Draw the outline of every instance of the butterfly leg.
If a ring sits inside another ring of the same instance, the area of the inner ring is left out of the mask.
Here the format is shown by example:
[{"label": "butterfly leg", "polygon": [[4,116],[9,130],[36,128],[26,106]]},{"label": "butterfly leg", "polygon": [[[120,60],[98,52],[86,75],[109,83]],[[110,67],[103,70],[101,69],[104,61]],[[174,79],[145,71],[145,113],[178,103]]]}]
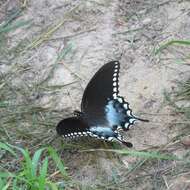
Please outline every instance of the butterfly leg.
[{"label": "butterfly leg", "polygon": [[82,117],[83,116],[83,112],[77,111],[79,110],[74,110],[73,115],[74,113],[74,116],[78,117]]}]

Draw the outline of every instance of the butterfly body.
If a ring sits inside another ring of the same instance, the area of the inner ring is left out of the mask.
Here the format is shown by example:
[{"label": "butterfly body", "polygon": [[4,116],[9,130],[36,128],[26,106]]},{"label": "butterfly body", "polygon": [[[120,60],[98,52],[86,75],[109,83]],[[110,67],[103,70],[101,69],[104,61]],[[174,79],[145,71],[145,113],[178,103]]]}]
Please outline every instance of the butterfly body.
[{"label": "butterfly body", "polygon": [[76,111],[74,112],[76,116],[64,119],[58,123],[57,128],[57,134],[65,136],[63,137],[68,137],[89,136],[110,141],[116,140],[124,144],[130,148],[132,144],[124,141],[122,136],[118,133],[121,128],[125,131],[128,130],[131,125],[137,120],[148,121],[135,117],[132,113],[132,111],[129,107],[129,103],[124,100],[124,98],[118,95],[119,91],[119,75],[120,63],[117,61],[112,61],[102,66],[99,70],[93,77],[88,84],[84,92],[81,104],[81,111]]}]

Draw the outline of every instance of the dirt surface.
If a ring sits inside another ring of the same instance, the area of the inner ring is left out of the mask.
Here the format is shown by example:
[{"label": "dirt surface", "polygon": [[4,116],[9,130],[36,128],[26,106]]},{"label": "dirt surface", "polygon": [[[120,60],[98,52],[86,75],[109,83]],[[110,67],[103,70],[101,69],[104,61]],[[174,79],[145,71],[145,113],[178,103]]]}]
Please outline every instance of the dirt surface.
[{"label": "dirt surface", "polygon": [[[67,110],[63,112],[63,118],[71,114],[74,109],[80,109],[80,103],[83,91],[88,82],[95,72],[105,63],[112,60],[120,60],[121,64],[120,81],[120,93],[129,102],[134,114],[150,120],[150,123],[137,123],[126,135],[126,139],[134,144],[134,149],[139,150],[149,149],[153,147],[165,145],[170,142],[173,137],[178,134],[179,127],[176,123],[182,119],[174,114],[172,108],[166,105],[164,100],[164,91],[172,92],[176,87],[176,80],[185,80],[189,75],[188,71],[189,67],[182,63],[190,61],[181,59],[190,52],[188,47],[177,47],[173,46],[155,55],[155,48],[167,41],[174,39],[190,39],[190,1],[147,0],[137,1],[114,0],[84,1],[74,0],[70,1],[60,0],[33,0],[28,2],[23,13],[19,20],[32,20],[32,25],[20,28],[9,34],[9,44],[10,48],[14,48],[15,44],[20,41],[28,42],[32,43],[36,38],[45,32],[49,31],[52,26],[56,26],[64,21],[58,29],[47,39],[43,41],[40,45],[33,48],[29,48],[27,52],[12,61],[12,65],[19,63],[29,66],[31,72],[21,76],[15,83],[19,83],[23,80],[34,83],[43,80],[48,76],[53,66],[56,65],[51,78],[48,82],[49,85],[66,85],[72,83],[54,94],[43,94],[35,100],[45,107],[51,107],[57,110]],[[116,180],[113,176],[119,176],[124,174],[129,169],[129,165],[133,163],[137,159],[129,157],[122,157],[120,160],[124,166],[117,163],[117,157],[110,159],[109,155],[100,153],[94,154],[86,153],[67,153],[66,155],[62,152],[67,165],[72,176],[83,184],[93,185],[99,183],[101,184]],[[182,189],[188,185],[186,176],[180,176],[179,179],[174,177],[167,180],[166,186],[159,189],[166,189],[167,185],[172,189]],[[0,20],[3,20],[6,14],[21,6],[21,1],[10,0],[1,5]],[[147,179],[142,183],[137,183],[133,188],[129,182],[129,189],[154,189],[154,184]],[[184,153],[184,149],[180,146],[174,153],[181,157]],[[11,65],[1,65],[1,70],[5,72]],[[65,49],[68,51],[63,58],[59,60],[59,56]],[[58,140],[56,146],[60,148],[61,141]],[[162,163],[165,167],[168,163]]]}]

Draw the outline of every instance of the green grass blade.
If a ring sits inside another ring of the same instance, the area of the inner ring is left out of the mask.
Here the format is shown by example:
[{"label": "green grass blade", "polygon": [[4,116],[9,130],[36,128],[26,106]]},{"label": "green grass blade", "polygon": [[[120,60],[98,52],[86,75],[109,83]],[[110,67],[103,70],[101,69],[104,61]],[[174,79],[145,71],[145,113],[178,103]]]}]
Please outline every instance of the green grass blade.
[{"label": "green grass blade", "polygon": [[30,21],[18,21],[18,22],[14,24],[8,25],[5,27],[0,27],[0,35],[2,33],[6,33],[12,31],[12,30],[16,30],[16,29],[30,24],[32,22]]},{"label": "green grass blade", "polygon": [[139,161],[133,165],[129,167],[129,169],[126,175],[127,176],[128,175],[143,165],[147,160],[148,159],[143,159]]},{"label": "green grass blade", "polygon": [[[45,183],[50,187],[51,190],[58,190],[58,188],[56,184],[52,182],[49,181]],[[64,190],[63,188],[62,190]]]},{"label": "green grass blade", "polygon": [[28,150],[26,148],[26,150],[19,147],[14,146],[12,145],[8,145],[20,151],[22,154],[24,158],[25,163],[24,170],[24,174],[28,180],[29,181],[35,180],[34,179],[35,175],[34,177],[32,169],[33,168],[32,161],[30,157],[30,154]]},{"label": "green grass blade", "polygon": [[48,151],[51,157],[54,161],[60,171],[65,178],[68,179],[68,175],[65,169],[65,167],[63,163],[59,157],[57,153],[52,147],[48,147]]},{"label": "green grass blade", "polygon": [[19,187],[17,185],[17,178],[15,178],[13,182],[13,186],[12,184],[13,188],[11,189],[15,190],[19,190]]},{"label": "green grass blade", "polygon": [[48,74],[44,80],[40,82],[40,86],[41,86],[46,82],[52,78],[53,78],[53,75],[55,70],[58,66],[60,61],[70,52],[71,52],[71,51],[73,47],[74,46],[70,43],[67,47],[63,49],[63,50],[58,56],[56,60],[54,65],[52,65],[52,67]]},{"label": "green grass blade", "polygon": [[32,169],[31,167],[32,171],[32,175],[35,176],[37,175],[37,169],[39,162],[39,160],[43,151],[46,149],[44,148],[40,148],[42,149],[37,150],[34,155],[32,159]]},{"label": "green grass blade", "polygon": [[17,157],[17,155],[14,151],[14,150],[10,148],[7,144],[0,142],[0,149],[3,149],[7,151],[13,155],[13,156]]},{"label": "green grass blade", "polygon": [[25,167],[24,168],[26,173],[25,174],[25,175],[29,181],[33,180],[34,178],[34,176],[32,170],[32,161],[30,157],[29,151],[28,150],[20,149],[20,150],[22,153],[24,157],[25,163]]},{"label": "green grass blade", "polygon": [[190,41],[186,40],[172,40],[170,41],[169,41],[162,45],[157,49],[155,51],[155,55],[156,55],[162,51],[163,50],[167,48],[168,46],[173,45],[190,45]]},{"label": "green grass blade", "polygon": [[117,153],[125,155],[130,155],[138,157],[140,157],[148,159],[154,159],[169,160],[180,160],[179,158],[173,155],[161,154],[158,152],[152,152],[154,151],[150,152],[135,151],[123,150],[116,150],[116,154]]},{"label": "green grass blade", "polygon": [[10,103],[6,101],[0,101],[0,108],[4,108],[5,107],[6,109],[7,105],[8,107]]},{"label": "green grass blade", "polygon": [[7,190],[11,184],[11,180],[10,179],[8,180],[9,179],[4,179],[0,178],[0,189],[3,190]]},{"label": "green grass blade", "polygon": [[9,188],[10,184],[8,183],[1,189],[3,190],[7,190]]},{"label": "green grass blade", "polygon": [[14,177],[16,176],[12,173],[8,172],[0,172],[0,178]]},{"label": "green grass blade", "polygon": [[46,157],[44,161],[40,171],[39,184],[39,190],[44,190],[45,189],[46,179],[47,172],[48,168],[48,158]]},{"label": "green grass blade", "polygon": [[[49,28],[46,32],[42,34],[33,41],[32,42],[27,48],[26,46],[26,50],[35,48],[39,46],[44,42],[48,40],[54,33],[64,25],[67,20],[65,19],[67,18],[64,19],[60,21],[55,25]],[[78,4],[68,12],[66,12],[65,17],[67,17],[69,15],[79,7],[81,3]]]},{"label": "green grass blade", "polygon": [[71,43],[69,43],[67,47],[62,50],[58,55],[56,62],[57,63],[58,63],[65,58],[66,55],[70,52],[71,52],[71,51],[73,48],[73,44]]},{"label": "green grass blade", "polygon": [[14,21],[12,20],[14,20],[20,16],[22,11],[20,8],[19,10],[18,10],[14,13],[6,20],[4,24],[3,23],[1,27],[5,27],[6,26],[12,22]]},{"label": "green grass blade", "polygon": [[3,188],[5,185],[5,180],[3,180],[0,176],[0,189],[4,189]]},{"label": "green grass blade", "polygon": [[161,154],[158,152],[153,152],[155,151],[150,152],[136,151],[124,149],[119,150],[113,149],[89,149],[91,150],[86,150],[87,152],[90,151],[88,152],[97,151],[105,151],[112,152],[124,155],[128,155],[136,157],[139,157],[147,159],[153,159],[170,160],[183,160],[177,157],[177,156],[165,154]]}]

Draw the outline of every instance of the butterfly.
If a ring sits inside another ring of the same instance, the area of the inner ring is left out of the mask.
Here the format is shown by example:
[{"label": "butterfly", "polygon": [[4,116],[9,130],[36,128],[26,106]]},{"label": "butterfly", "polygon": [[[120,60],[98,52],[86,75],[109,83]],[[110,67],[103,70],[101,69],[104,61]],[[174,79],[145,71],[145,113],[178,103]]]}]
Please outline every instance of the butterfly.
[{"label": "butterfly", "polygon": [[123,97],[119,95],[119,79],[120,61],[111,61],[102,66],[95,74],[90,81],[84,91],[81,103],[81,111],[74,111],[74,116],[61,120],[58,124],[56,128],[57,133],[62,136],[66,138],[73,138],[83,136],[89,136],[105,140],[106,141],[117,141],[129,147],[133,147],[132,143],[125,141],[119,131],[121,130],[126,131],[133,125],[135,121],[139,120],[144,122],[148,122],[148,120],[139,118],[133,115],[132,111],[129,106],[129,103],[125,101]]}]

